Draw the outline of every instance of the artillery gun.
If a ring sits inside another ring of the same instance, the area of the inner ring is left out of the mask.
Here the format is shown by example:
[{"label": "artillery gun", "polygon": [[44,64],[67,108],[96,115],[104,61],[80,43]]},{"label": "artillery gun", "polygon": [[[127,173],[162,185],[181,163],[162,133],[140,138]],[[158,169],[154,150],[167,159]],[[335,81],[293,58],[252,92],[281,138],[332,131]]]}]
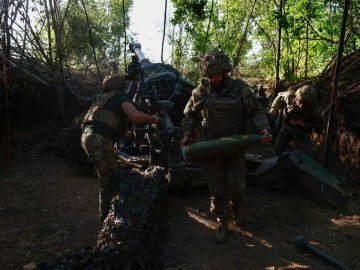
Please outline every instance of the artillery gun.
[{"label": "artillery gun", "polygon": [[[179,141],[183,138],[180,127],[183,116],[183,111],[194,87],[190,82],[180,76],[177,70],[169,65],[158,63],[152,63],[142,54],[140,43],[130,43],[130,50],[133,54],[132,61],[128,67],[126,80],[128,84],[126,92],[138,109],[146,113],[158,115],[161,120],[160,124],[156,126],[145,124],[132,124],[133,140],[122,145],[118,151],[118,161],[121,166],[137,167],[144,169],[151,165],[157,165],[165,168],[169,185],[173,186],[196,185],[202,185],[207,183],[207,179],[201,166],[194,160],[183,159],[182,154],[195,157],[201,153],[201,157],[210,156],[209,149],[219,157],[233,153],[236,147],[244,148],[253,141],[260,142],[261,138],[257,135],[245,136],[237,136],[240,138],[221,138],[217,141],[202,142],[192,146],[188,150],[180,151]],[[319,163],[309,155],[302,151],[285,152],[277,157],[265,159],[260,155],[245,153],[245,158],[248,165],[248,184],[262,187],[284,189],[292,183],[299,183],[306,188],[312,197],[321,204],[333,207],[343,207],[348,199],[345,192],[337,185],[338,181]],[[233,140],[236,145],[229,147],[229,140]]]},{"label": "artillery gun", "polygon": [[131,131],[133,136],[131,140],[127,142],[120,142],[120,146],[118,152],[118,159],[120,166],[128,166],[132,167],[145,168],[151,165],[156,165],[164,167],[167,173],[167,177],[169,184],[173,186],[189,184],[198,185],[206,182],[201,175],[202,169],[198,166],[184,161],[181,156],[179,146],[182,135],[180,127],[183,116],[183,111],[191,95],[192,90],[195,88],[193,84],[182,77],[176,69],[170,65],[161,63],[152,63],[146,58],[142,52],[140,43],[132,43],[128,46],[132,54],[132,62],[128,65],[126,78],[127,84],[126,93],[138,109],[148,114],[155,114],[159,117],[160,121],[159,125],[155,126],[147,124],[132,124]]}]

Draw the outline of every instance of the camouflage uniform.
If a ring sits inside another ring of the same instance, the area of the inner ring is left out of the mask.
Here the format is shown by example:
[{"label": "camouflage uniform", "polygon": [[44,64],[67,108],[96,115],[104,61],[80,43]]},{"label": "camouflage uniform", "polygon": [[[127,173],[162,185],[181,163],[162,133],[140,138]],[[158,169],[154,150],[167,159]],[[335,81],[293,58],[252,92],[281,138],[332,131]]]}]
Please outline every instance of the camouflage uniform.
[{"label": "camouflage uniform", "polygon": [[[318,106],[316,106],[316,90],[310,86],[304,86],[296,91],[284,92],[279,93],[272,103],[271,107],[279,111],[283,110],[284,117],[284,121],[278,135],[275,150],[275,155],[278,155],[284,152],[287,148],[291,140],[293,140],[297,148],[305,148],[306,144],[309,143],[309,136],[312,129],[315,129],[316,132],[320,133],[324,126],[324,119]],[[304,127],[292,125],[289,121],[286,121],[287,117],[294,110],[300,111],[298,115],[304,122]],[[307,107],[300,109],[294,100],[297,98]],[[306,94],[304,90],[307,90],[310,89],[310,94]]]},{"label": "camouflage uniform", "polygon": [[[183,135],[193,135],[196,129],[201,129],[203,139],[208,140],[215,139],[224,136],[229,136],[244,133],[246,124],[248,117],[252,118],[254,125],[257,130],[268,129],[268,122],[261,106],[256,98],[252,93],[248,85],[243,80],[226,77],[225,78],[220,92],[214,91],[207,80],[203,79],[200,85],[193,91],[184,111],[185,116],[182,123]],[[243,153],[238,156],[222,159],[214,159],[203,161],[204,168],[209,180],[209,187],[211,194],[211,211],[217,218],[220,224],[227,226],[230,217],[232,216],[235,221],[240,221],[243,215],[242,203],[244,199],[244,194],[246,186],[246,169],[244,155]]]},{"label": "camouflage uniform", "polygon": [[98,176],[100,185],[99,202],[99,209],[100,219],[103,221],[106,217],[108,213],[112,196],[110,186],[112,174],[118,169],[115,153],[114,143],[117,139],[124,134],[127,117],[121,108],[121,104],[125,102],[131,102],[123,92],[109,92],[100,99],[94,102],[88,111],[84,119],[82,126],[82,131],[81,144],[94,166]]},{"label": "camouflage uniform", "polygon": [[279,93],[272,103],[271,108],[275,108],[278,111],[283,110],[285,107],[290,106],[294,104],[295,92],[296,91],[285,91]]}]

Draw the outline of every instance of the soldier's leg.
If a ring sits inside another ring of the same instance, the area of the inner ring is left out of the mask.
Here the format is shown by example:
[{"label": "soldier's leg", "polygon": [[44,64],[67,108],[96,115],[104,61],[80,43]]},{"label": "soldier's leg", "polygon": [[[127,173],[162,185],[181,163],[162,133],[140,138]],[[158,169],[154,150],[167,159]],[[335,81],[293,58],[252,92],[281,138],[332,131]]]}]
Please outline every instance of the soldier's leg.
[{"label": "soldier's leg", "polygon": [[277,137],[277,140],[275,148],[275,156],[279,155],[284,152],[285,152],[288,147],[290,142],[294,137],[294,135],[283,126],[280,131]]},{"label": "soldier's leg", "polygon": [[221,242],[225,241],[226,237],[227,228],[228,222],[228,209],[227,198],[226,185],[224,177],[224,169],[222,160],[216,160],[214,159],[203,162],[204,169],[206,173],[208,179],[208,183],[211,196],[211,200],[210,211],[214,214],[217,219],[218,225],[217,232],[215,235],[215,239],[217,242]]},{"label": "soldier's leg", "polygon": [[311,143],[310,136],[309,132],[306,132],[304,129],[300,128],[296,128],[294,133],[294,137],[295,149],[297,150],[301,149],[303,150],[307,148],[307,144],[308,145]]},{"label": "soldier's leg", "polygon": [[239,156],[240,157],[226,159],[225,164],[226,179],[229,195],[230,213],[232,224],[237,227],[244,224],[246,219],[246,210],[245,199],[246,181],[247,173],[245,159],[243,155]]},{"label": "soldier's leg", "polygon": [[94,134],[83,134],[82,139],[82,145],[89,157],[93,164],[98,176],[100,186],[99,199],[99,214],[101,222],[106,218],[110,209],[110,205],[112,197],[112,192],[110,188],[111,183],[112,175],[118,168],[118,167],[114,151],[114,147],[113,142],[109,139],[105,138],[100,135]]}]

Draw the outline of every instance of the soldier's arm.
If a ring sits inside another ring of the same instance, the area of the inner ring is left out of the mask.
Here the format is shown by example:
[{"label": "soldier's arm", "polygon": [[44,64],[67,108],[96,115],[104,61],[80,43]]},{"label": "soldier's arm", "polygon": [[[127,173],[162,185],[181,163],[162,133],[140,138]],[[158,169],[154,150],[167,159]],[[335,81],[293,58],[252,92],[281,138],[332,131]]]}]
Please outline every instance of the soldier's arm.
[{"label": "soldier's arm", "polygon": [[286,105],[285,96],[284,98],[284,93],[282,92],[280,92],[276,97],[272,103],[271,105],[271,109],[275,109],[278,112],[283,109]]},{"label": "soldier's arm", "polygon": [[194,96],[192,95],[189,100],[184,110],[184,115],[185,115],[182,120],[181,128],[184,136],[191,136],[194,131],[195,126],[197,121],[199,121],[199,117],[197,111],[196,113],[195,107]]},{"label": "soldier's arm", "polygon": [[204,109],[206,101],[208,97],[207,91],[201,83],[199,86],[192,91],[192,94],[184,110],[184,116],[181,127],[183,132],[183,136],[191,136],[197,133],[201,132],[201,111]]},{"label": "soldier's arm", "polygon": [[136,123],[145,123],[156,124],[160,121],[159,120],[156,116],[146,114],[136,109],[134,105],[132,103],[128,102],[125,102],[121,104],[121,107],[122,109],[129,118],[132,121]]},{"label": "soldier's arm", "polygon": [[255,127],[257,131],[260,131],[266,129],[270,129],[267,117],[266,116],[263,108],[252,92],[250,88],[247,84],[244,84],[241,88],[242,96],[242,100],[247,116],[251,118]]},{"label": "soldier's arm", "polygon": [[325,120],[320,111],[317,107],[311,115],[304,121],[304,128],[307,129],[314,129],[319,133],[324,128],[325,124]]}]

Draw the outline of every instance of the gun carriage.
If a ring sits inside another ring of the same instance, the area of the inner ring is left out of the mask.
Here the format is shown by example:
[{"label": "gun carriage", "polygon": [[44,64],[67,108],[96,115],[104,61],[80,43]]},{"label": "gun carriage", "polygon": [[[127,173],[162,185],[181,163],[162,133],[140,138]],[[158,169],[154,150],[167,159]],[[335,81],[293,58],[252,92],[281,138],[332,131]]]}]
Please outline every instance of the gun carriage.
[{"label": "gun carriage", "polygon": [[[183,116],[183,111],[194,87],[190,82],[180,76],[177,70],[169,65],[158,63],[152,63],[142,54],[140,43],[130,43],[130,50],[133,54],[132,61],[128,67],[126,80],[128,84],[126,92],[138,109],[149,114],[156,114],[160,119],[160,123],[155,126],[144,124],[132,124],[131,128],[133,136],[131,140],[126,142],[120,142],[120,147],[118,151],[118,162],[122,166],[145,168],[151,165],[157,165],[165,168],[169,185],[174,186],[190,185],[194,186],[206,184],[207,180],[200,165],[193,160],[188,161],[182,157],[179,144],[182,134],[180,127]],[[274,188],[286,188],[290,183],[289,178],[306,187],[313,198],[322,204],[333,207],[344,205],[347,199],[345,192],[337,185],[338,180],[334,177],[314,159],[303,151],[285,152],[281,156],[265,159],[258,155],[244,153],[249,168],[248,175],[248,184],[258,186]],[[240,148],[261,141],[260,135],[252,135],[239,138],[225,138],[218,140],[215,148],[214,141],[204,142],[188,148],[190,156],[195,156],[209,148],[219,157],[233,152],[225,149],[229,148],[229,140],[234,139]],[[289,118],[297,118],[297,112],[293,111]],[[296,171],[294,180],[292,174]]]},{"label": "gun carriage", "polygon": [[148,124],[132,124],[131,130],[132,136],[131,140],[126,142],[119,142],[118,159],[120,165],[133,167],[144,168],[150,165],[158,165],[164,167],[167,173],[167,178],[170,185],[184,185],[188,183],[195,185],[205,183],[205,179],[200,177],[202,169],[198,165],[184,161],[181,156],[179,146],[179,142],[183,136],[180,128],[183,115],[183,111],[194,87],[192,83],[182,77],[176,69],[170,65],[161,63],[151,63],[144,55],[141,50],[141,44],[137,43],[131,43],[129,47],[132,54],[132,62],[128,65],[126,78],[127,84],[126,92],[137,108],[145,113],[153,115],[155,114],[159,117],[160,122],[156,127]]}]

